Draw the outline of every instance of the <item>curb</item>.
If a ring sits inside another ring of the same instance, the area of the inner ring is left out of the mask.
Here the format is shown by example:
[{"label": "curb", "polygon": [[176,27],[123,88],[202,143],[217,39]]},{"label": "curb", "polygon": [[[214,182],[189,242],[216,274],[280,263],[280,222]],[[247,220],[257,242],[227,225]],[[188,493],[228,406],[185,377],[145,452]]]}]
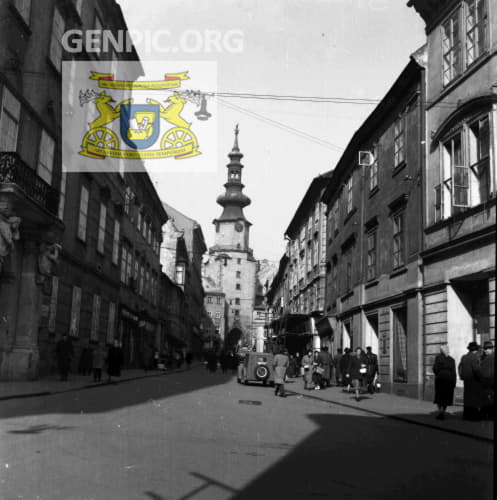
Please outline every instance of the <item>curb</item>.
[{"label": "curb", "polygon": [[87,384],[66,389],[19,394],[15,394],[6,396],[0,396],[0,401],[19,399],[23,399],[35,397],[48,396],[84,390],[113,385],[119,385],[124,383],[138,380],[148,378],[165,376],[170,374],[186,372],[196,368],[201,365],[195,365],[190,368],[176,369],[169,371],[162,371],[159,373],[155,373],[137,376],[132,377],[109,383],[107,382],[102,382],[90,384]]},{"label": "curb", "polygon": [[327,399],[317,396],[305,394],[298,392],[287,390],[286,392],[295,395],[299,395],[305,398],[312,399],[327,403],[352,409],[394,420],[400,421],[417,425],[419,426],[441,431],[493,444],[495,439],[477,435],[471,433],[455,429],[451,429],[438,426],[437,425],[423,422],[407,417],[385,413],[375,410],[360,407],[355,405]]}]

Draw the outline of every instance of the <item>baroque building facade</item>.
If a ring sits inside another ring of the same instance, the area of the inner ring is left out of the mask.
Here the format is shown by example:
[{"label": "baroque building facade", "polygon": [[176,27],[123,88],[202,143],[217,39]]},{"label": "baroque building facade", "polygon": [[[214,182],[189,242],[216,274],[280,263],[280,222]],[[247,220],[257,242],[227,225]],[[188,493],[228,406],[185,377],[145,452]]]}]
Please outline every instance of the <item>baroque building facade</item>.
[{"label": "baroque building facade", "polygon": [[223,207],[221,216],[213,221],[215,228],[215,241],[213,246],[209,248],[208,257],[204,264],[204,280],[208,280],[215,289],[224,293],[227,306],[224,343],[226,348],[234,348],[240,341],[247,344],[251,344],[251,337],[253,314],[255,302],[257,271],[257,262],[249,245],[249,233],[251,224],[244,215],[243,208],[251,203],[250,199],[243,193],[242,174],[243,166],[241,162],[243,155],[240,151],[238,143],[238,125],[235,130],[235,137],[234,146],[228,156],[230,160],[227,166],[227,181],[224,185],[226,192],[217,198],[217,203]]}]

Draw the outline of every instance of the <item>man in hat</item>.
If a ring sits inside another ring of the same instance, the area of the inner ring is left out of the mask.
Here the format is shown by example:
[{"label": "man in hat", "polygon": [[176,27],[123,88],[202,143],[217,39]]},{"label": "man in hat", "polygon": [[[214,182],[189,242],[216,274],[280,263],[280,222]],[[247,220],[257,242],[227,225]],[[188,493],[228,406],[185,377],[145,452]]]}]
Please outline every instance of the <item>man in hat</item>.
[{"label": "man in hat", "polygon": [[492,341],[485,341],[483,345],[483,354],[481,362],[481,372],[483,391],[483,396],[481,410],[482,418],[492,420],[494,417],[494,347]]},{"label": "man in hat", "polygon": [[481,366],[479,350],[480,346],[476,342],[472,341],[467,345],[468,353],[462,356],[458,368],[459,377],[464,381],[464,401],[463,418],[467,420],[479,420],[481,405],[483,394],[483,389],[481,381]]}]

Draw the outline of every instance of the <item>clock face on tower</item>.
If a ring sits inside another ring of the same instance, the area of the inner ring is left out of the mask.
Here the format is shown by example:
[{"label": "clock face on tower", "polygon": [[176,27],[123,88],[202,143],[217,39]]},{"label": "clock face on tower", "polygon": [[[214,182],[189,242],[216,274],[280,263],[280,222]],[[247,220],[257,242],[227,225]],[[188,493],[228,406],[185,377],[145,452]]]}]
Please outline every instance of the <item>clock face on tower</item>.
[{"label": "clock face on tower", "polygon": [[235,226],[235,230],[238,232],[242,232],[243,230],[243,224],[239,222],[236,222]]}]

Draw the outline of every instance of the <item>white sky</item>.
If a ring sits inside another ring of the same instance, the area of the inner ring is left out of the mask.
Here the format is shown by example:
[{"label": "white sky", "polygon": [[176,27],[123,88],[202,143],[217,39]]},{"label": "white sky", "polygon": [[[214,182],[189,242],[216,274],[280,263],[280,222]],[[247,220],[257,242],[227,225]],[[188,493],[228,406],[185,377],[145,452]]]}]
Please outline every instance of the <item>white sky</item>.
[{"label": "white sky", "polygon": [[[155,51],[139,44],[139,54],[142,60],[216,61],[219,91],[293,95],[382,98],[408,61],[409,55],[425,42],[424,25],[414,10],[406,6],[407,0],[119,0],[129,29],[155,33],[159,30],[168,30],[172,36],[160,38],[161,47],[169,45],[178,49],[174,54]],[[152,174],[161,198],[201,224],[208,246],[212,245],[214,236],[212,220],[220,215],[221,207],[215,203],[215,198],[225,190],[227,155],[233,145],[233,129],[237,122],[240,128],[239,143],[243,155],[245,192],[253,201],[244,211],[251,223],[251,245],[257,259],[279,260],[284,249],[283,234],[312,178],[332,168],[340,156],[339,152],[293,134],[222,104],[217,104],[217,145],[201,145],[217,148],[217,169],[210,173],[176,173]],[[344,148],[357,128],[374,107],[370,105],[280,102],[229,98],[225,101]],[[243,51],[239,53],[224,51],[185,53],[180,42],[186,30],[196,30],[200,40],[206,30],[217,30],[223,35],[230,30],[241,30],[243,34]],[[202,122],[193,122],[192,131]],[[201,124],[208,126],[210,120]]]}]

